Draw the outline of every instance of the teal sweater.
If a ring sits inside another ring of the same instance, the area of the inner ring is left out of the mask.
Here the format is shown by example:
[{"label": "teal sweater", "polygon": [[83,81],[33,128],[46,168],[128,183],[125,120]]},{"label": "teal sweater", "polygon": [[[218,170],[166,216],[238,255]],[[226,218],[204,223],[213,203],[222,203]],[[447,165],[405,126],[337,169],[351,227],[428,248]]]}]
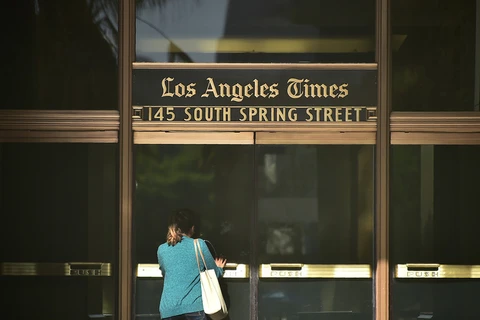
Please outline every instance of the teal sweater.
[{"label": "teal sweater", "polygon": [[[158,261],[164,278],[164,285],[159,308],[161,319],[187,313],[202,311],[203,307],[199,272],[195,254],[194,243],[193,239],[184,236],[181,241],[174,246],[170,246],[166,243],[159,246],[157,252]],[[204,240],[199,239],[200,246],[204,255],[208,269],[215,269],[218,278],[223,275],[223,269],[216,266],[215,262]],[[203,263],[200,259],[200,267],[202,268]]]}]

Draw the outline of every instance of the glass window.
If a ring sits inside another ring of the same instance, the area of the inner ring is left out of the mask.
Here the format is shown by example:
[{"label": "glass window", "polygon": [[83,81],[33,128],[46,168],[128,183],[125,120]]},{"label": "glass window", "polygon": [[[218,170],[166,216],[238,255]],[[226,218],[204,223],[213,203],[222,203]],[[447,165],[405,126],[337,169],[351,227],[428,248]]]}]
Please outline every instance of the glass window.
[{"label": "glass window", "polygon": [[478,252],[478,232],[477,227],[480,223],[480,203],[478,199],[478,181],[480,181],[480,146],[464,146],[422,145],[420,146],[393,146],[391,156],[391,217],[390,221],[392,273],[394,277],[392,284],[392,320],[417,319],[422,314],[426,317],[433,314],[433,319],[472,319],[478,316],[477,292],[480,290],[479,271],[474,265],[480,265],[480,256]]},{"label": "glass window", "polygon": [[468,0],[454,2],[446,0],[426,0],[422,1],[408,0],[392,0],[391,16],[392,20],[392,32],[391,39],[393,54],[393,111],[479,111],[480,89],[480,26],[478,1]]},{"label": "glass window", "polygon": [[115,281],[114,275],[117,247],[117,204],[118,200],[117,179],[117,146],[112,144],[15,144],[0,144],[0,241],[2,245],[0,261],[1,316],[6,319],[31,319],[33,314],[36,318],[57,320],[70,319],[86,319],[99,316],[113,317],[115,306]]},{"label": "glass window", "polygon": [[228,1],[214,0],[191,1],[183,0],[166,2],[137,1],[136,22],[136,61],[143,62],[248,62],[252,63],[291,62],[375,62],[375,0],[340,1],[294,0],[232,0]]},{"label": "glass window", "polygon": [[22,1],[5,11],[11,21],[11,27],[4,35],[4,50],[9,58],[2,61],[2,70],[4,79],[8,79],[8,85],[4,86],[5,91],[2,95],[1,109],[41,109],[64,110],[84,109],[91,110],[106,110],[118,108],[118,67],[117,58],[118,46],[117,1],[103,0],[37,0],[33,1]]}]

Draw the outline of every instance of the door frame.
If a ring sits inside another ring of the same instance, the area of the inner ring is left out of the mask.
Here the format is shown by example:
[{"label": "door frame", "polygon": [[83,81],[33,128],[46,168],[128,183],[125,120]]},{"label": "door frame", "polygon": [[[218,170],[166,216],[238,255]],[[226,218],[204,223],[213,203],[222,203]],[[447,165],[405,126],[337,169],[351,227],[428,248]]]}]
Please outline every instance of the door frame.
[{"label": "door frame", "polygon": [[[133,130],[133,145],[242,145],[254,147],[264,145],[367,145],[375,146],[376,139],[375,132],[308,131],[228,131],[153,131],[151,125],[148,131],[139,131]],[[274,267],[279,267],[282,271],[291,264],[280,263],[258,264],[254,242],[251,246],[252,254],[249,265],[239,264],[234,261],[228,265],[226,272],[241,272],[242,276],[234,276],[229,278],[243,278],[248,275],[249,280],[250,301],[255,303],[249,307],[250,320],[258,320],[258,290],[260,278],[281,280],[286,278],[281,275],[275,275]],[[357,279],[372,279],[372,286],[376,287],[375,270],[376,260],[375,251],[373,251],[371,264],[322,264],[316,265],[302,264],[300,268],[310,275],[298,275],[289,278],[342,279],[348,278]],[[140,264],[132,266],[132,285],[134,290],[137,278],[158,278],[162,276],[156,264]],[[253,228],[250,235],[251,241],[255,241],[257,212],[250,217]],[[135,316],[135,306],[132,301],[131,309],[133,319]],[[371,313],[375,314],[377,307],[372,300],[373,309]],[[374,224],[376,215],[374,211],[372,224]],[[371,241],[376,242],[374,233]],[[161,125],[156,125],[155,128],[161,128]],[[133,227],[130,232],[133,237]],[[296,125],[298,129],[303,125]],[[376,295],[372,294],[373,301]],[[276,125],[281,129],[281,124]],[[375,155],[372,164],[374,165]],[[371,194],[374,199],[375,194]],[[376,288],[372,288],[374,292]]]}]

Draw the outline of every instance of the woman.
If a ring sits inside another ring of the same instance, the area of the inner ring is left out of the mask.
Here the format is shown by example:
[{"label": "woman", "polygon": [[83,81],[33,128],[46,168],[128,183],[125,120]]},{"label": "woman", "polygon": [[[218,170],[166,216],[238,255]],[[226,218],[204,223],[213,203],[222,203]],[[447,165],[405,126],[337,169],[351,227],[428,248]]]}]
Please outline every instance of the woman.
[{"label": "woman", "polygon": [[[158,260],[164,279],[164,285],[160,303],[160,314],[162,319],[175,320],[208,320],[203,310],[203,306],[199,272],[195,253],[193,235],[195,231],[194,220],[194,215],[189,209],[183,209],[174,212],[170,219],[167,235],[167,242],[159,246],[157,253]],[[199,243],[204,256],[208,269],[214,269],[217,277],[222,276],[226,260],[218,258],[214,260],[204,240],[199,239]]]}]

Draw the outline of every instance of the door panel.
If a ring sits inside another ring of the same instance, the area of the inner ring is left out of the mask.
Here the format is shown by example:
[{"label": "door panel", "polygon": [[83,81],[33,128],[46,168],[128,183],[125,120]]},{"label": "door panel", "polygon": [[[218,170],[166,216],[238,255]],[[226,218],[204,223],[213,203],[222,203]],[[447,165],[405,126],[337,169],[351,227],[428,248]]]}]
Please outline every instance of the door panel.
[{"label": "door panel", "polygon": [[[251,145],[239,143],[245,139],[231,140],[231,144],[202,144],[202,138],[192,141],[172,133],[167,140],[150,140],[151,144],[135,145],[136,192],[134,206],[136,255],[136,318],[159,317],[158,308],[162,285],[162,276],[158,268],[155,252],[158,245],[164,242],[169,212],[179,207],[189,207],[200,214],[198,236],[210,241],[214,248],[214,254],[225,256],[229,261],[223,281],[231,320],[262,319],[373,319],[372,277],[373,245],[373,168],[374,147],[370,145],[324,145],[288,143],[288,135],[282,137],[282,144]],[[217,133],[209,136],[208,142],[223,141],[216,138]],[[170,144],[174,141],[184,141],[189,144]],[[196,135],[190,135],[189,139],[196,139]]]},{"label": "door panel", "polygon": [[478,181],[480,181],[480,147],[471,145],[397,145],[392,147],[391,200],[391,240],[392,280],[391,291],[392,301],[391,320],[417,319],[421,316],[426,319],[478,319],[478,293],[480,289],[480,258],[478,247],[478,225],[480,221],[480,203],[478,199]]},{"label": "door panel", "polygon": [[1,319],[20,319],[83,320],[95,317],[116,318],[115,312],[116,280],[115,273],[117,245],[116,229],[117,221],[117,146],[108,144],[18,143],[0,144],[0,211],[3,219],[0,225],[0,241],[2,245],[0,260]]},{"label": "door panel", "polygon": [[260,279],[259,284],[259,319],[330,319],[334,317],[341,319],[372,319],[372,283],[371,279],[373,212],[373,146],[329,145],[276,145],[257,145],[257,205],[258,211]]},{"label": "door panel", "polygon": [[[247,319],[250,312],[250,291],[249,268],[252,264],[251,245],[252,222],[254,206],[254,145],[234,145],[243,141],[238,139],[224,140],[224,133],[181,135],[173,134],[166,140],[155,140],[162,144],[135,145],[135,166],[136,186],[134,208],[135,230],[135,262],[137,266],[135,315],[137,319],[148,318],[159,318],[159,303],[162,287],[162,279],[158,267],[156,252],[157,246],[165,241],[168,216],[172,211],[181,207],[187,207],[199,213],[199,221],[196,229],[197,235],[211,242],[217,255],[224,255],[229,261],[222,284],[229,309],[231,319]],[[227,141],[232,144],[198,144],[205,136],[209,136],[207,142]],[[191,140],[181,140],[189,144],[169,144],[174,140],[187,138]],[[253,132],[249,134],[253,143]]]}]

